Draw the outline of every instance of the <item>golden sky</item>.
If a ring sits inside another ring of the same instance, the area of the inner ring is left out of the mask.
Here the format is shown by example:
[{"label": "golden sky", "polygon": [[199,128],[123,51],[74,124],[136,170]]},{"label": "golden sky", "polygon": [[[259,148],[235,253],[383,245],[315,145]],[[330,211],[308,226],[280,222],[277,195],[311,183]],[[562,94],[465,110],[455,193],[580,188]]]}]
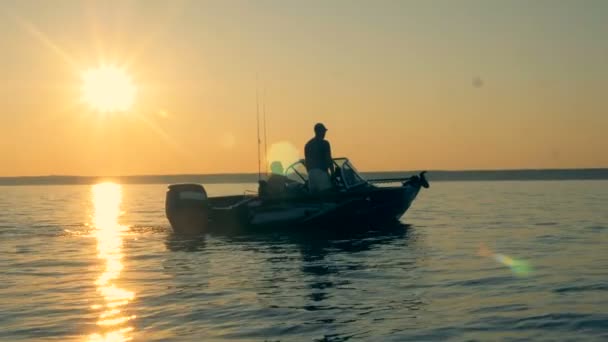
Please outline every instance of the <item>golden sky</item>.
[{"label": "golden sky", "polygon": [[[608,167],[608,38],[608,1],[274,1],[5,1],[0,2],[0,136],[1,176],[64,174],[75,175],[114,175],[245,172],[257,172],[256,90],[260,99],[260,110],[265,104],[268,147],[280,142],[292,144],[301,153],[317,121],[325,122],[334,156],[348,156],[361,171]],[[138,90],[132,107],[125,112],[101,113],[82,102],[82,73],[105,63],[124,68]]]}]

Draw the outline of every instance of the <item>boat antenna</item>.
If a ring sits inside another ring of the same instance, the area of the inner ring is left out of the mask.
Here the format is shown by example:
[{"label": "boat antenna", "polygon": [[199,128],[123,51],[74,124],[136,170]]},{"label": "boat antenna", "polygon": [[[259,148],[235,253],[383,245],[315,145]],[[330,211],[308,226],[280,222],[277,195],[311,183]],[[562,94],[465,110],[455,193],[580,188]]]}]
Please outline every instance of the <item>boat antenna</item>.
[{"label": "boat antenna", "polygon": [[266,107],[265,103],[266,95],[266,90],[264,87],[263,100],[263,116],[264,136],[264,147],[265,167],[265,173],[268,174],[268,157],[267,153],[268,151],[267,147],[267,143],[266,116]]},{"label": "boat antenna", "polygon": [[[262,180],[261,179],[261,167],[260,150],[260,146],[261,142],[260,137],[259,106],[259,99],[258,90],[256,86],[256,109],[257,129],[257,143],[258,163],[258,181]],[[256,84],[257,82],[257,76],[256,78]]]}]

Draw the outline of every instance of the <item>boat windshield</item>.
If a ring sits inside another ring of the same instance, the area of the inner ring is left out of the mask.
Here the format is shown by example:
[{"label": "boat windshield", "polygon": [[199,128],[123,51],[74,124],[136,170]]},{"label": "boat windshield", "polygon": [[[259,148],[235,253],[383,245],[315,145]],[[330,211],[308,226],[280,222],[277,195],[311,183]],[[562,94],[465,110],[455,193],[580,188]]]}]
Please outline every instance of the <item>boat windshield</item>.
[{"label": "boat windshield", "polygon": [[[360,175],[356,169],[347,158],[334,158],[333,161],[337,176],[342,184],[339,185],[347,189],[352,188],[367,183]],[[286,177],[301,184],[306,184],[308,180],[308,174],[303,159],[302,159],[289,166],[285,172]]]},{"label": "boat windshield", "polygon": [[355,187],[367,182],[360,176],[358,172],[355,168],[350,162],[347,158],[335,158],[333,160],[336,171],[343,181],[344,185],[347,189]]},{"label": "boat windshield", "polygon": [[285,176],[289,179],[299,183],[304,184],[308,181],[308,175],[307,170],[304,164],[304,160],[302,158],[288,167],[285,172]]}]

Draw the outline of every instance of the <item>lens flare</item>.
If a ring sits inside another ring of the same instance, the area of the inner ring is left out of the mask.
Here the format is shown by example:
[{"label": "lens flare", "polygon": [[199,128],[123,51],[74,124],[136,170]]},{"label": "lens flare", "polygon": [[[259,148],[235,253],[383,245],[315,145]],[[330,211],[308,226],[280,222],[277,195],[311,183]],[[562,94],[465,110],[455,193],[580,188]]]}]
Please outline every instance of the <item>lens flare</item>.
[{"label": "lens flare", "polygon": [[481,243],[479,248],[478,255],[484,257],[490,257],[502,264],[509,267],[513,273],[517,276],[525,276],[529,275],[532,271],[532,269],[528,262],[524,261],[525,260],[514,259],[506,255],[502,254],[495,253],[488,248],[485,244]]},{"label": "lens flare", "polygon": [[300,153],[296,147],[291,143],[287,141],[283,141],[276,143],[272,144],[268,152],[266,159],[268,166],[272,169],[274,164],[280,163],[283,169],[285,169],[292,164],[300,159]]}]

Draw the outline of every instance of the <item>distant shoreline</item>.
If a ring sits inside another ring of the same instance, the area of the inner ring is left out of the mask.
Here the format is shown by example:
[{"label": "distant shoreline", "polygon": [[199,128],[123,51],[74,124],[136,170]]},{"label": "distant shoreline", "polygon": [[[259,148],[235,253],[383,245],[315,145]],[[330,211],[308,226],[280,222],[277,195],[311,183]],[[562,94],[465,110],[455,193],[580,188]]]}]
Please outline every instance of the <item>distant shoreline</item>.
[{"label": "distant shoreline", "polygon": [[[237,173],[235,174],[194,174],[160,175],[107,176],[35,176],[13,177],[0,177],[0,186],[35,185],[83,185],[94,184],[104,181],[111,181],[123,184],[160,184],[183,183],[257,183],[258,173]],[[503,170],[437,171],[429,170],[426,177],[431,181],[516,181],[545,180],[608,180],[608,168],[596,168],[594,169],[537,169]],[[388,172],[361,172],[364,177],[368,179],[407,177],[419,173],[419,171],[390,171]]]}]

